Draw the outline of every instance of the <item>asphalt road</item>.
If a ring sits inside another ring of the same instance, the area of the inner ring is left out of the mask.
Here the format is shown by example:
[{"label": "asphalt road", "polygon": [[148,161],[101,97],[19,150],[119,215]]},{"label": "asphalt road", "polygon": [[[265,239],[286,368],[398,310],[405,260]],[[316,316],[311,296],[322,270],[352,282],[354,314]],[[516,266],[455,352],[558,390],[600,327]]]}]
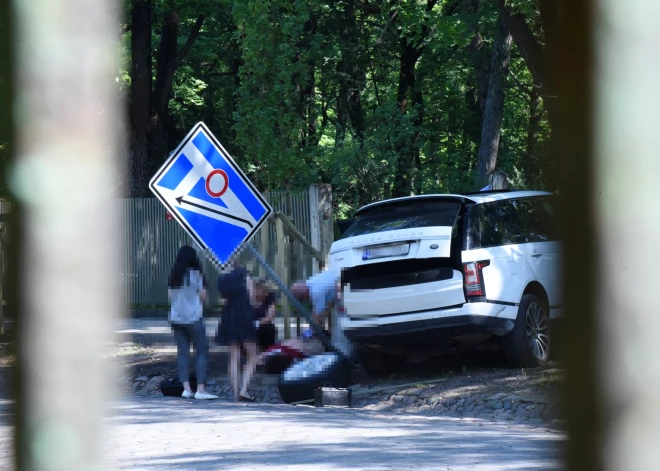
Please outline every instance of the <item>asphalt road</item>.
[{"label": "asphalt road", "polygon": [[209,402],[189,401],[173,398],[145,398],[129,398],[111,406],[112,413],[104,442],[109,468],[125,470],[283,470],[450,470],[454,471],[533,470],[561,469],[559,459],[564,437],[556,431],[529,426],[475,420],[373,413],[355,410],[229,403],[216,401]]}]

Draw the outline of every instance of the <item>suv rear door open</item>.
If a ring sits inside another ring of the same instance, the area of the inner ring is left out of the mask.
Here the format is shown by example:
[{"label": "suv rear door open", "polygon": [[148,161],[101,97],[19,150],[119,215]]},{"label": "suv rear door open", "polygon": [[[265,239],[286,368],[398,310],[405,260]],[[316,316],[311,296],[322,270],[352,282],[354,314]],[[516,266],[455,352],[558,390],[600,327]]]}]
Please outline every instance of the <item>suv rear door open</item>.
[{"label": "suv rear door open", "polygon": [[344,279],[349,286],[346,296],[351,305],[351,316],[377,316],[406,313],[458,305],[465,302],[462,278],[460,256],[461,241],[460,214],[464,199],[453,197],[435,197],[396,200],[365,207],[356,216],[356,220],[333,246],[330,256],[330,264],[344,268]]}]

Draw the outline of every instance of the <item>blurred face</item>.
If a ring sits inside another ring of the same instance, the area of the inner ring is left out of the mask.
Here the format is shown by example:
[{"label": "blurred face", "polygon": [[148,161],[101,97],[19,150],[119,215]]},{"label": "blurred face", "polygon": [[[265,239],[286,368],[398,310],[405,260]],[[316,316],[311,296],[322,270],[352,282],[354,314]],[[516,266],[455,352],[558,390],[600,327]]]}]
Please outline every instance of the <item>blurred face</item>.
[{"label": "blurred face", "polygon": [[263,301],[268,294],[269,290],[267,285],[262,282],[260,282],[256,284],[256,294],[257,298],[259,301]]},{"label": "blurred face", "polygon": [[304,282],[298,282],[293,284],[291,289],[292,293],[298,300],[303,301],[309,301],[309,290]]}]

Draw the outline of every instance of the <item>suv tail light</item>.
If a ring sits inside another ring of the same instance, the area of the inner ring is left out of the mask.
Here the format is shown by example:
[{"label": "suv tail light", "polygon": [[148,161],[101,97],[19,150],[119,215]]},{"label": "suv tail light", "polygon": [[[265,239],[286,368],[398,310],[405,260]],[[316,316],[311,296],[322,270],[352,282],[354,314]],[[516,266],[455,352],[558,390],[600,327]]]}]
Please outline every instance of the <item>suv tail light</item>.
[{"label": "suv tail light", "polygon": [[485,296],[485,290],[483,280],[482,269],[490,264],[489,260],[484,261],[465,263],[463,266],[465,284],[466,296]]}]

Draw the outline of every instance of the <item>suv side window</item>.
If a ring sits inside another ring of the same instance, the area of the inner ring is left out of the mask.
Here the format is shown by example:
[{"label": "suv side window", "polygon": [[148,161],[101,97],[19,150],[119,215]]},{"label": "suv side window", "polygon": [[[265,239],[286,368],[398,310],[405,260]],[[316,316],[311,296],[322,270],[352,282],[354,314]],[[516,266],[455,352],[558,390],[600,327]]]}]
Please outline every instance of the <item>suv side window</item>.
[{"label": "suv side window", "polygon": [[525,225],[521,217],[521,209],[519,204],[520,200],[507,199],[505,200],[479,205],[480,211],[479,223],[480,243],[480,247],[488,247],[515,244],[519,244],[527,242],[527,237]]},{"label": "suv side window", "polygon": [[558,240],[557,233],[548,200],[543,197],[534,197],[530,198],[508,199],[495,202],[471,206],[467,249],[483,248],[488,247]]},{"label": "suv side window", "polygon": [[523,216],[524,222],[528,230],[528,242],[539,242],[554,241],[558,240],[554,219],[552,215],[552,208],[549,203],[548,198],[542,197],[537,197],[523,200],[528,209]]}]

